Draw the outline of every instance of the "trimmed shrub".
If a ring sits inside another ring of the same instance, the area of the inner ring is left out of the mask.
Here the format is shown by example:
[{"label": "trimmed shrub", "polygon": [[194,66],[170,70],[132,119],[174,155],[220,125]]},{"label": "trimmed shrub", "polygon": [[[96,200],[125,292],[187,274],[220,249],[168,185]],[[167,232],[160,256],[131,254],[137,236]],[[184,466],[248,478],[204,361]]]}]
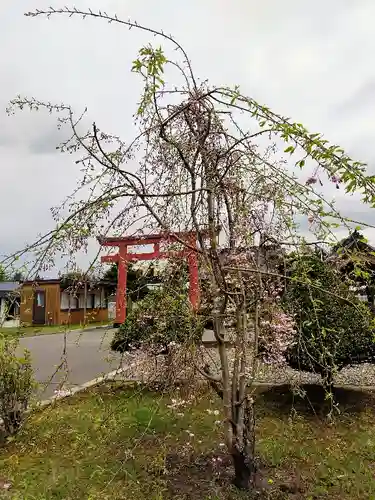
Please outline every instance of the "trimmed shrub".
[{"label": "trimmed shrub", "polygon": [[127,318],[114,337],[111,347],[114,351],[124,352],[139,348],[146,343],[157,347],[167,352],[168,346],[171,342],[180,344],[188,342],[195,343],[201,340],[203,332],[203,323],[191,309],[186,293],[170,291],[165,286],[152,291],[141,301],[134,305]]},{"label": "trimmed shrub", "polygon": [[286,360],[291,367],[300,370],[319,373],[327,385],[331,385],[334,373],[346,366],[375,361],[375,346],[374,339],[375,329],[374,316],[366,305],[359,300],[349,288],[335,268],[315,255],[308,255],[294,260],[290,268],[290,275],[283,298],[283,308],[294,317],[297,332],[295,344],[287,351]]},{"label": "trimmed shrub", "polygon": [[31,397],[35,388],[35,384],[29,351],[24,351],[23,357],[17,357],[16,352],[18,342],[14,340],[2,339],[0,342],[0,417],[3,422],[3,426],[5,437],[13,435],[18,431],[24,420],[26,411]]}]

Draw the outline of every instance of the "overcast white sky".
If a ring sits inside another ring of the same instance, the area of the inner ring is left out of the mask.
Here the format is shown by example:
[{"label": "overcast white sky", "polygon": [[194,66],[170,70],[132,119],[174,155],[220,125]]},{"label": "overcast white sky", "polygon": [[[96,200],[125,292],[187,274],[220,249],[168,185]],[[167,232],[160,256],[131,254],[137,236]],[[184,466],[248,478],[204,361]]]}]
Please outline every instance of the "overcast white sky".
[{"label": "overcast white sky", "polygon": [[[335,0],[310,2],[298,0],[192,0],[188,2],[136,0],[76,0],[73,5],[82,8],[98,8],[172,33],[186,49],[199,76],[215,84],[240,85],[242,91],[280,113],[291,117],[314,131],[323,132],[328,139],[343,146],[356,159],[368,162],[371,169],[375,161],[373,146],[375,135],[375,38],[373,32],[375,13],[375,0]],[[70,104],[79,112],[88,107],[90,118],[96,121],[103,130],[130,138],[133,132],[132,117],[140,90],[138,77],[130,72],[131,62],[135,57],[140,46],[154,38],[98,20],[60,17],[50,19],[24,17],[22,12],[36,8],[64,6],[61,1],[21,0],[2,0],[0,8],[0,39],[2,49],[0,55],[0,166],[1,170],[0,197],[0,254],[6,254],[19,248],[53,225],[48,207],[58,204],[74,187],[78,176],[77,167],[69,157],[56,153],[55,148],[62,138],[57,131],[55,119],[47,115],[24,112],[9,118],[4,111],[8,101],[17,94]],[[345,209],[345,214],[375,224],[374,212],[353,200],[342,200],[343,193],[336,191],[337,202]],[[375,242],[375,233],[368,230],[367,235]]]}]

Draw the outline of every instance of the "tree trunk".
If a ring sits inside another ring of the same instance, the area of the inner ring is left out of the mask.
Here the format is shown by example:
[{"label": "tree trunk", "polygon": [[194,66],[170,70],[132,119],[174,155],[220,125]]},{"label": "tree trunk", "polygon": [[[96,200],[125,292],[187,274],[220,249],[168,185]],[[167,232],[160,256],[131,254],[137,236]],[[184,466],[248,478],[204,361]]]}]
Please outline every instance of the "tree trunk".
[{"label": "tree trunk", "polygon": [[245,455],[246,454],[236,450],[232,454],[232,458],[235,472],[234,483],[235,486],[240,489],[247,490],[251,489],[254,482],[255,466],[253,457],[249,457]]},{"label": "tree trunk", "polygon": [[325,372],[323,376],[323,387],[326,393],[331,394],[333,394],[333,389],[334,385],[333,380],[333,367],[329,366],[327,366]]},{"label": "tree trunk", "polygon": [[328,403],[327,414],[326,416],[329,422],[333,421],[334,414],[333,414],[336,403],[334,395],[333,369],[333,366],[328,366],[323,378],[323,388],[325,392],[326,403]]},{"label": "tree trunk", "polygon": [[235,472],[234,485],[240,489],[249,490],[253,487],[254,483],[256,469],[255,460],[255,425],[254,404],[253,400],[250,396],[246,396],[245,401],[241,402],[244,406],[244,414],[243,425],[239,422],[234,426],[233,447],[231,453]]}]

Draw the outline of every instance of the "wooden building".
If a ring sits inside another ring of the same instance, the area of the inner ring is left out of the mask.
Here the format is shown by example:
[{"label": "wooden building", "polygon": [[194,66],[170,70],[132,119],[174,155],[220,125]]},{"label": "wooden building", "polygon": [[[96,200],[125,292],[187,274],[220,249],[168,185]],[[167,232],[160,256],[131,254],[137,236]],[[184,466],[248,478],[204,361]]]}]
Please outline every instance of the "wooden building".
[{"label": "wooden building", "polygon": [[26,281],[21,286],[20,317],[21,324],[45,325],[55,325],[84,324],[96,322],[104,322],[108,321],[108,297],[113,288],[113,284],[105,282],[97,282],[94,284],[87,283],[86,285],[72,286],[59,279],[45,279],[36,281]]},{"label": "wooden building", "polygon": [[19,282],[0,282],[0,325],[3,327],[13,327],[18,326],[19,322],[20,298],[19,290],[20,286]]}]

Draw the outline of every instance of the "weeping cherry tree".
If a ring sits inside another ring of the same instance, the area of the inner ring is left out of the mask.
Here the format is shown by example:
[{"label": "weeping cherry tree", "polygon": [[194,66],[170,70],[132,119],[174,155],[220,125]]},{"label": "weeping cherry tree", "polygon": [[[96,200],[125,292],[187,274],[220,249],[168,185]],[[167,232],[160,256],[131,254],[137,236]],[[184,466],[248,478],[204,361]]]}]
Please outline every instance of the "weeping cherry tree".
[{"label": "weeping cherry tree", "polygon": [[[208,303],[217,348],[218,370],[208,363],[198,369],[222,399],[225,442],[233,461],[236,486],[248,490],[254,485],[255,465],[255,399],[252,383],[256,377],[259,358],[259,345],[266,351],[270,362],[283,363],[286,351],[293,343],[295,328],[293,318],[282,312],[279,303],[283,284],[277,261],[270,254],[281,257],[285,245],[297,245],[303,240],[296,221],[308,220],[311,232],[319,239],[334,240],[334,229],[340,226],[348,227],[352,221],[342,216],[324,195],[320,185],[334,183],[347,193],[362,192],[363,201],[373,205],[375,201],[374,177],[366,175],[365,165],[351,160],[340,147],[328,143],[321,134],[309,132],[304,126],[274,112],[242,93],[238,86],[217,86],[198,78],[184,48],[171,36],[154,29],[98,11],[82,11],[75,8],[49,9],[26,13],[29,17],[78,16],[121,25],[155,35],[164,45],[147,44],[140,49],[131,69],[144,84],[135,115],[136,136],[131,143],[105,131],[96,122],[83,134],[84,115],[78,114],[67,104],[56,104],[19,96],[11,102],[10,112],[21,108],[45,109],[58,115],[58,126],[69,129],[68,139],[59,146],[62,153],[73,153],[82,178],[72,196],[54,210],[56,228],[33,245],[41,260],[52,261],[55,254],[84,248],[90,238],[105,234],[118,235],[128,231],[172,233],[193,232],[194,242],[177,241],[181,246],[194,250],[196,238],[201,273],[206,282],[203,299]],[[168,57],[168,46],[175,49],[173,58]]]}]

